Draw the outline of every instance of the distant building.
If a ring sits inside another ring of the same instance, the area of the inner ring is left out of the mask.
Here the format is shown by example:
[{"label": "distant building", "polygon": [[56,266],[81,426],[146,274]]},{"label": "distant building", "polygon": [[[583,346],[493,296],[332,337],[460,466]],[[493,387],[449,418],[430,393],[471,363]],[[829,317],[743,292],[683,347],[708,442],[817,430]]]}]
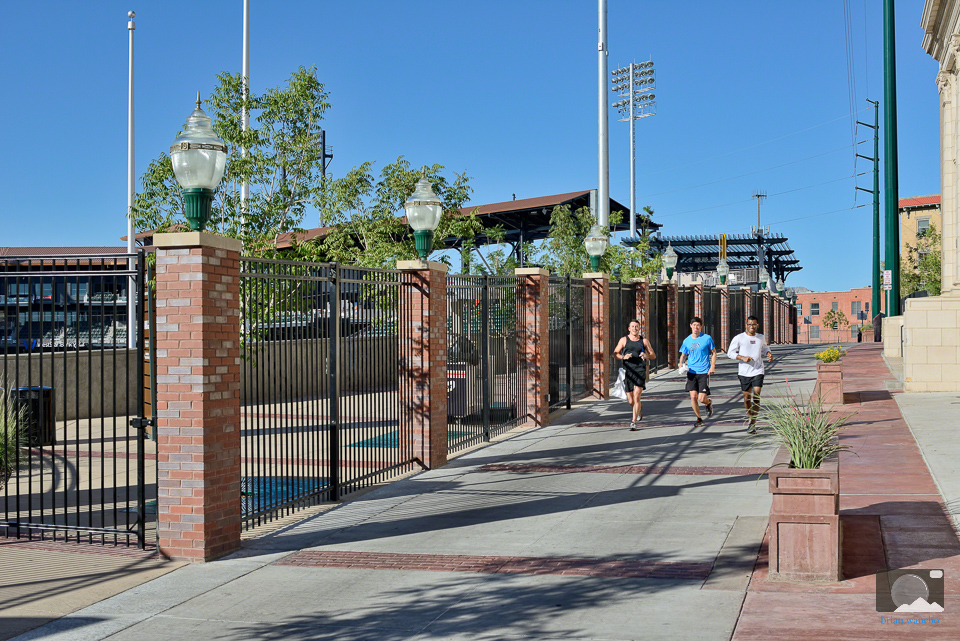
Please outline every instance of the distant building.
[{"label": "distant building", "polygon": [[[856,342],[859,330],[871,321],[876,312],[870,309],[872,294],[872,287],[865,287],[842,292],[809,292],[797,294],[798,342],[805,344],[848,342]],[[841,311],[847,321],[837,326],[825,326],[821,319],[831,310]]]},{"label": "distant building", "polygon": [[908,257],[908,246],[916,246],[918,238],[922,237],[931,226],[936,228],[939,232],[943,232],[942,216],[940,207],[941,199],[940,194],[908,198],[900,198],[899,203],[900,234],[900,257]]}]

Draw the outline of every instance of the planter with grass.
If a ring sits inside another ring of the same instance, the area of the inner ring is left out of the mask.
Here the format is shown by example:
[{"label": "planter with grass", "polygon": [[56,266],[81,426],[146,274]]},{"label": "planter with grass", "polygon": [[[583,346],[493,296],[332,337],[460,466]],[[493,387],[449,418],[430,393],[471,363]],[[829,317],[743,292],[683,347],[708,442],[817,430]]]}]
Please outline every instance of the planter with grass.
[{"label": "planter with grass", "polygon": [[847,448],[839,444],[838,434],[846,418],[832,418],[820,397],[814,396],[808,403],[791,397],[765,402],[761,409],[760,427],[782,446],[768,474],[770,491],[773,496],[769,524],[769,581],[838,582],[841,578],[841,533],[839,517],[839,452]]},{"label": "planter with grass", "polygon": [[841,358],[847,353],[838,346],[829,348],[815,355],[818,360],[817,367],[817,381],[814,394],[820,398],[824,404],[843,404],[843,381],[841,365]]}]

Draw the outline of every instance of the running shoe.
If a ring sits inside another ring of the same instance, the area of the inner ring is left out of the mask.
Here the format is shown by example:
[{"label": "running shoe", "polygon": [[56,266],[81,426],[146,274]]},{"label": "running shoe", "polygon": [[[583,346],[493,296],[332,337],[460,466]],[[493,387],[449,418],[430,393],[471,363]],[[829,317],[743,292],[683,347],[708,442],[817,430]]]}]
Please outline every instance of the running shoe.
[{"label": "running shoe", "polygon": [[705,424],[704,423],[701,417],[700,419],[697,419],[694,424],[694,427],[701,427]]},{"label": "running shoe", "polygon": [[712,417],[713,413],[713,403],[711,400],[711,402],[707,404],[707,406],[708,418]]},{"label": "running shoe", "polygon": [[630,431],[636,431],[637,429],[636,423],[635,422],[631,422],[630,425]]},{"label": "running shoe", "polygon": [[756,422],[751,421],[753,422],[749,423],[748,434],[757,434],[757,427]]}]

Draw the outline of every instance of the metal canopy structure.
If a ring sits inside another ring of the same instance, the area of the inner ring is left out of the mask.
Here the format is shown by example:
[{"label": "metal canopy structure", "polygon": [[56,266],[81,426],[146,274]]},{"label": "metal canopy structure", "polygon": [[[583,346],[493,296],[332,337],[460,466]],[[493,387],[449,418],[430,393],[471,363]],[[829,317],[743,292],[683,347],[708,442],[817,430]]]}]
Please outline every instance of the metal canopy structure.
[{"label": "metal canopy structure", "polygon": [[[735,235],[727,237],[727,263],[731,270],[755,268],[758,266],[758,256],[763,252],[765,267],[774,280],[785,279],[788,274],[802,270],[800,263],[787,243],[788,237],[776,234],[760,236]],[[680,236],[664,237],[657,235],[651,238],[650,248],[652,253],[666,251],[668,244],[672,246],[678,257],[676,271],[684,273],[716,271],[720,249],[718,236]]]},{"label": "metal canopy structure", "polygon": [[[591,203],[591,190],[587,190],[549,196],[509,201],[478,206],[463,207],[459,212],[465,216],[475,211],[485,230],[501,225],[504,231],[504,242],[511,244],[516,249],[524,243],[545,239],[550,233],[550,218],[555,206],[567,205],[574,212],[583,207],[589,207]],[[611,232],[629,231],[629,208],[610,198],[610,211],[623,211],[625,215],[622,222],[612,227]],[[655,232],[663,226],[643,218],[638,218],[638,229],[640,233]],[[447,248],[459,248],[461,239],[447,238],[444,242]],[[488,241],[487,235],[481,233],[473,241],[478,244]]]}]

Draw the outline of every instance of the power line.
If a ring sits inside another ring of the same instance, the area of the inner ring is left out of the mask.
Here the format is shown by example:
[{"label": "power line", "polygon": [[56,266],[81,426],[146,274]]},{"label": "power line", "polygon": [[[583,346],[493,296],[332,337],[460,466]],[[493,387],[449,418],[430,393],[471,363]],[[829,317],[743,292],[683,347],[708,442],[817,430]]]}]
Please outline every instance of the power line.
[{"label": "power line", "polygon": [[854,145],[847,145],[838,148],[812,156],[751,172],[735,176],[688,187],[656,193],[645,196],[646,198],[675,193],[712,185],[753,175],[803,162],[848,149]]},{"label": "power line", "polygon": [[[769,225],[777,225],[824,216],[849,211],[867,206],[866,204],[862,204],[846,208],[805,216],[773,222]],[[747,228],[739,228],[731,231],[746,231]]]},{"label": "power line", "polygon": [[[846,114],[837,118],[794,132],[775,138],[721,154],[716,156],[700,159],[686,164],[647,173],[641,176],[650,176],[687,167],[720,158],[751,149],[796,135],[848,118],[850,114]],[[861,112],[868,108],[860,110]]]}]

